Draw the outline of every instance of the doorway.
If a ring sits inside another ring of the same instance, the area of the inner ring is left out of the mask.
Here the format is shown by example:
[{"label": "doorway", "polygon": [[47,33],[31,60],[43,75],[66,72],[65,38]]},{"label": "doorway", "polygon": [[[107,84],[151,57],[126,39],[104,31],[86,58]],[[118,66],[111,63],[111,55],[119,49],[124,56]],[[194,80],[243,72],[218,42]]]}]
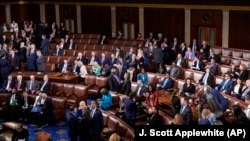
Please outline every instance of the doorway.
[{"label": "doorway", "polygon": [[215,46],[216,44],[216,28],[212,27],[199,27],[198,33],[199,35],[198,34],[199,43],[202,43],[203,40],[207,41],[207,45],[211,46]]}]

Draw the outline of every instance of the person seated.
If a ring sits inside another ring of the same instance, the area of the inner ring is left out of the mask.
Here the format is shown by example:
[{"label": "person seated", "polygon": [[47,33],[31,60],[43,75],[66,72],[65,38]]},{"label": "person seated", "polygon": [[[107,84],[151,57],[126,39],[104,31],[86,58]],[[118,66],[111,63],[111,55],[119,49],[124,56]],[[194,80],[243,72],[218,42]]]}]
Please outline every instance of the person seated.
[{"label": "person seated", "polygon": [[99,64],[95,61],[93,64],[93,65],[90,70],[91,74],[98,75],[98,76],[101,75],[101,68]]},{"label": "person seated", "polygon": [[27,92],[33,94],[37,91],[39,90],[40,86],[38,81],[36,79],[35,81],[35,76],[34,75],[30,75],[30,79],[31,80],[27,81],[26,90]]},{"label": "person seated", "polygon": [[24,125],[22,123],[18,123],[15,127],[15,131],[14,129],[11,140],[14,141],[28,141],[29,137],[29,133],[27,128],[24,128]]},{"label": "person seated", "polygon": [[147,106],[151,107],[155,106],[159,104],[159,100],[158,102],[159,98],[158,90],[157,92],[154,84],[149,84],[148,89],[148,91],[146,95],[146,102]]},{"label": "person seated", "polygon": [[214,60],[216,64],[220,64],[221,62],[220,57],[214,53],[215,52],[211,49],[210,49],[208,58],[208,62],[211,62],[211,59],[215,59]]},{"label": "person seated", "polygon": [[15,87],[18,93],[19,92],[23,92],[25,90],[26,86],[26,82],[23,80],[22,75],[17,75],[16,82],[15,83]]},{"label": "person seated", "polygon": [[149,119],[147,123],[147,125],[153,126],[157,126],[155,127],[163,125],[162,122],[163,124],[162,120],[163,118],[159,113],[159,107],[157,106],[153,106],[151,109],[151,114]]},{"label": "person seated", "polygon": [[249,120],[250,120],[250,95],[248,95],[245,97],[245,101],[247,104],[248,105],[246,109],[244,109],[244,112]]},{"label": "person seated", "polygon": [[170,77],[176,78],[180,78],[180,77],[182,73],[182,71],[181,67],[178,67],[175,62],[172,62],[172,66],[171,66],[169,71],[170,75]]},{"label": "person seated", "polygon": [[184,58],[188,60],[193,60],[195,56],[195,52],[192,51],[190,46],[189,48],[188,46],[187,51],[185,51],[185,55]]},{"label": "person seated", "polygon": [[158,89],[162,89],[167,90],[173,87],[174,83],[173,79],[171,77],[170,79],[170,75],[169,72],[167,72],[164,78],[161,79],[161,81],[160,85]]},{"label": "person seated", "polygon": [[69,39],[69,43],[67,43],[66,48],[66,49],[71,50],[77,49],[76,48],[76,44],[75,44],[73,39]]},{"label": "person seated", "polygon": [[9,75],[8,78],[3,81],[2,87],[1,91],[2,89],[2,92],[7,92],[8,93],[12,92],[12,90],[15,86],[15,81],[13,79],[12,75]]},{"label": "person seated", "polygon": [[66,58],[65,60],[64,58],[63,63],[60,64],[59,68],[59,72],[63,74],[68,74],[71,69],[72,71],[72,66],[68,60]]},{"label": "person seated", "polygon": [[250,123],[250,119],[248,119],[242,108],[241,109],[240,105],[236,105],[238,104],[234,105],[233,104],[232,109],[233,115],[235,119],[235,120],[233,124],[236,125],[247,125],[247,127]]},{"label": "person seated", "polygon": [[4,104],[3,110],[4,116],[5,121],[16,121],[16,123],[19,119],[20,115],[20,109],[21,95],[18,93],[16,88],[13,88],[11,93],[8,95],[7,99]]},{"label": "person seated", "polygon": [[206,67],[205,72],[202,76],[200,80],[199,78],[199,82],[202,82],[206,85],[210,85],[208,86],[214,87],[214,79],[215,81],[214,76],[211,72],[210,74],[210,67]]},{"label": "person seated", "polygon": [[93,52],[92,50],[91,55],[88,60],[88,63],[86,64],[90,65],[94,65],[95,62],[99,62],[99,58],[96,56],[96,52],[94,50]]},{"label": "person seated", "polygon": [[240,64],[239,68],[239,72],[236,72],[236,74],[240,80],[241,79],[244,83],[248,78],[249,72],[247,69],[247,68],[245,64]]},{"label": "person seated", "polygon": [[112,105],[112,97],[110,93],[106,88],[102,88],[101,91],[102,97],[101,97],[99,105],[101,109],[106,110]]},{"label": "person seated", "polygon": [[226,94],[230,94],[230,93],[233,89],[233,81],[231,80],[231,76],[229,74],[225,74],[225,77],[222,81],[218,86],[217,89],[222,93]]},{"label": "person seated", "polygon": [[119,102],[119,107],[115,113],[115,117],[116,116],[120,118],[122,118],[124,116],[125,112],[124,106],[125,102],[125,100],[129,97],[125,96],[122,96],[120,101]]},{"label": "person seated", "polygon": [[137,81],[140,80],[141,80],[144,85],[148,85],[148,76],[147,71],[146,73],[144,68],[141,68],[141,72],[137,74]]},{"label": "person seated", "polygon": [[[227,73],[231,76],[232,80],[235,82],[238,77],[238,75],[236,75],[240,72],[239,71],[234,64],[230,64],[230,67],[226,73]],[[226,74],[224,73],[222,73],[221,76],[224,76]]]},{"label": "person seated", "polygon": [[108,43],[108,39],[107,39],[106,35],[102,35],[102,37],[98,40],[98,44],[103,45]]},{"label": "person seated", "polygon": [[135,91],[137,99],[138,98],[144,99],[142,100],[144,101],[146,94],[148,89],[147,88],[142,82],[141,80],[137,80],[137,85]]},{"label": "person seated", "polygon": [[63,52],[63,48],[62,50],[58,44],[57,44],[55,49],[54,50],[53,55],[56,56],[63,56],[64,50]]},{"label": "person seated", "polygon": [[21,120],[25,122],[29,121],[30,118],[29,113],[33,107],[34,102],[33,100],[29,95],[27,91],[24,91],[21,97],[20,105],[21,107]]},{"label": "person seated", "polygon": [[50,83],[47,73],[45,76],[44,74],[43,81],[41,84],[40,88],[36,93],[42,92],[43,93],[50,93],[51,87],[52,87],[51,82]]},{"label": "person seated", "polygon": [[231,92],[231,96],[235,97],[239,99],[241,99],[241,95],[243,90],[244,83],[243,85],[241,78],[240,80],[239,77],[233,87],[233,90]]},{"label": "person seated", "polygon": [[218,68],[218,64],[216,62],[215,64],[215,59],[212,58],[210,61],[210,62],[207,66],[211,67],[210,68],[210,73],[212,73],[214,75],[218,74],[217,73]]},{"label": "person seated", "polygon": [[193,61],[193,63],[191,67],[192,71],[193,70],[203,71],[205,66],[204,62],[200,61],[196,56]]},{"label": "person seated", "polygon": [[181,96],[186,97],[193,98],[194,97],[195,89],[195,85],[193,84],[192,83],[190,78],[187,78],[184,84],[182,89]]}]

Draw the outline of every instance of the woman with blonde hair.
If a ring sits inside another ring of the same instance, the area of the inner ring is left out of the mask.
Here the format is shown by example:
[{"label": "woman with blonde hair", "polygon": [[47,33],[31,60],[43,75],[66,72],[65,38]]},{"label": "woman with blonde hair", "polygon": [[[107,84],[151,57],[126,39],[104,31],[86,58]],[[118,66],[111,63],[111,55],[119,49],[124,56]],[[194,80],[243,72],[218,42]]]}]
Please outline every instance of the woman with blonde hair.
[{"label": "woman with blonde hair", "polygon": [[95,61],[93,64],[93,66],[91,68],[90,72],[95,75],[101,75],[101,68],[99,64]]},{"label": "woman with blonde hair", "polygon": [[84,82],[85,81],[85,77],[87,73],[88,74],[86,67],[82,62],[83,61],[78,61],[77,64],[80,69],[79,76],[80,74],[78,81],[78,83]]},{"label": "woman with blonde hair", "polygon": [[213,125],[216,119],[216,115],[214,113],[213,114],[209,108],[205,108],[204,110],[203,108],[201,115],[201,119],[199,120],[199,124],[202,125]]},{"label": "woman with blonde hair", "polygon": [[240,64],[239,69],[240,71],[237,73],[236,74],[240,80],[241,79],[244,83],[248,78],[249,73],[245,64]]},{"label": "woman with blonde hair", "polygon": [[118,133],[114,133],[109,137],[109,141],[120,141],[121,139],[120,135]]},{"label": "woman with blonde hair", "polygon": [[171,124],[172,125],[183,125],[184,123],[182,115],[180,113],[176,113],[178,114],[175,114],[174,118]]}]

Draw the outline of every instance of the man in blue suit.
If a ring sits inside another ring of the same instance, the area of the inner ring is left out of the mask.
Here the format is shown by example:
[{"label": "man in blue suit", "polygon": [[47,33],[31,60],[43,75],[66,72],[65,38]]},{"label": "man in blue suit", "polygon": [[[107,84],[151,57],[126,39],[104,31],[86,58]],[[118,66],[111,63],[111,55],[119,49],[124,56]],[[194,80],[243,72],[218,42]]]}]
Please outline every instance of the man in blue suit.
[{"label": "man in blue suit", "polygon": [[91,108],[91,110],[90,115],[94,124],[92,129],[93,141],[101,141],[101,136],[104,126],[103,117],[102,113],[97,107],[97,101],[92,101],[90,106]]},{"label": "man in blue suit", "polygon": [[205,67],[205,64],[201,61],[200,61],[198,57],[194,57],[193,63],[191,67],[192,70],[196,70],[203,71]]},{"label": "man in blue suit", "polygon": [[48,75],[44,75],[43,80],[45,81],[43,81],[41,86],[39,90],[38,89],[37,93],[41,92],[49,94],[49,93],[51,89],[51,83],[49,81]]},{"label": "man in blue suit", "polygon": [[78,139],[77,140],[78,136],[78,130],[79,120],[76,116],[76,108],[74,106],[70,106],[69,111],[67,115],[68,115],[67,126],[68,124],[68,135],[71,140],[72,141],[77,141]]},{"label": "man in blue suit", "polygon": [[228,104],[228,99],[225,98],[219,91],[215,89],[211,89],[211,93],[215,99],[219,104],[221,106],[222,112],[225,112],[227,108]]},{"label": "man in blue suit", "polygon": [[9,75],[7,80],[6,78],[3,82],[2,89],[0,89],[4,92],[11,92],[12,90],[15,86],[15,81],[13,79],[12,75]]},{"label": "man in blue suit", "polygon": [[46,35],[42,35],[42,40],[40,48],[42,49],[42,53],[44,56],[48,55],[50,46],[50,42],[49,41],[46,37]]},{"label": "man in blue suit", "polygon": [[63,54],[63,49],[60,48],[58,44],[57,44],[55,49],[53,53],[54,56],[62,56]]},{"label": "man in blue suit", "polygon": [[229,74],[225,74],[225,78],[223,79],[222,84],[221,82],[218,86],[218,89],[221,93],[226,94],[230,93],[233,89],[233,81],[231,80],[231,76]]},{"label": "man in blue suit", "polygon": [[99,58],[99,63],[101,67],[103,67],[107,64],[109,64],[109,62],[108,58],[107,58],[105,53],[102,53],[101,56],[101,58]]},{"label": "man in blue suit", "polygon": [[170,75],[169,72],[167,72],[165,78],[164,77],[161,83],[161,87],[162,89],[167,90],[173,87],[174,81],[173,81],[171,77],[170,79]]}]

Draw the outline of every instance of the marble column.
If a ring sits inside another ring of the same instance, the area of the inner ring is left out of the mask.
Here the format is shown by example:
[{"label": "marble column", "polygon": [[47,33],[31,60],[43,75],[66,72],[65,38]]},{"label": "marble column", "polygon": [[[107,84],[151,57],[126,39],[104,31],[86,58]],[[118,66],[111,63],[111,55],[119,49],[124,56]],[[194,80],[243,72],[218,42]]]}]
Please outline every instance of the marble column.
[{"label": "marble column", "polygon": [[223,13],[222,29],[222,47],[228,47],[229,39],[229,12],[228,10],[224,10]]},{"label": "marble column", "polygon": [[[143,35],[141,36],[145,36],[144,31],[144,8],[143,7],[139,7],[139,32]],[[135,37],[137,37],[137,33],[135,33]]]},{"label": "marble column", "polygon": [[77,33],[82,33],[82,24],[81,11],[81,5],[76,5],[76,9],[77,17],[76,21],[77,23]]},{"label": "marble column", "polygon": [[183,10],[185,11],[185,15],[184,26],[185,33],[184,34],[184,41],[188,46],[190,44],[191,38],[190,40],[191,36],[190,38],[191,32],[191,11],[192,10],[188,9]]},{"label": "marble column", "polygon": [[44,23],[46,22],[45,13],[45,4],[40,4],[40,21]]},{"label": "marble column", "polygon": [[60,26],[60,19],[59,6],[58,4],[55,4],[55,13],[56,21],[55,21],[58,26]]},{"label": "marble column", "polygon": [[10,4],[6,4],[5,6],[5,10],[6,22],[7,26],[9,24],[11,24],[11,15]]},{"label": "marble column", "polygon": [[112,31],[110,32],[116,32],[116,7],[115,6],[111,6],[111,29]]}]

